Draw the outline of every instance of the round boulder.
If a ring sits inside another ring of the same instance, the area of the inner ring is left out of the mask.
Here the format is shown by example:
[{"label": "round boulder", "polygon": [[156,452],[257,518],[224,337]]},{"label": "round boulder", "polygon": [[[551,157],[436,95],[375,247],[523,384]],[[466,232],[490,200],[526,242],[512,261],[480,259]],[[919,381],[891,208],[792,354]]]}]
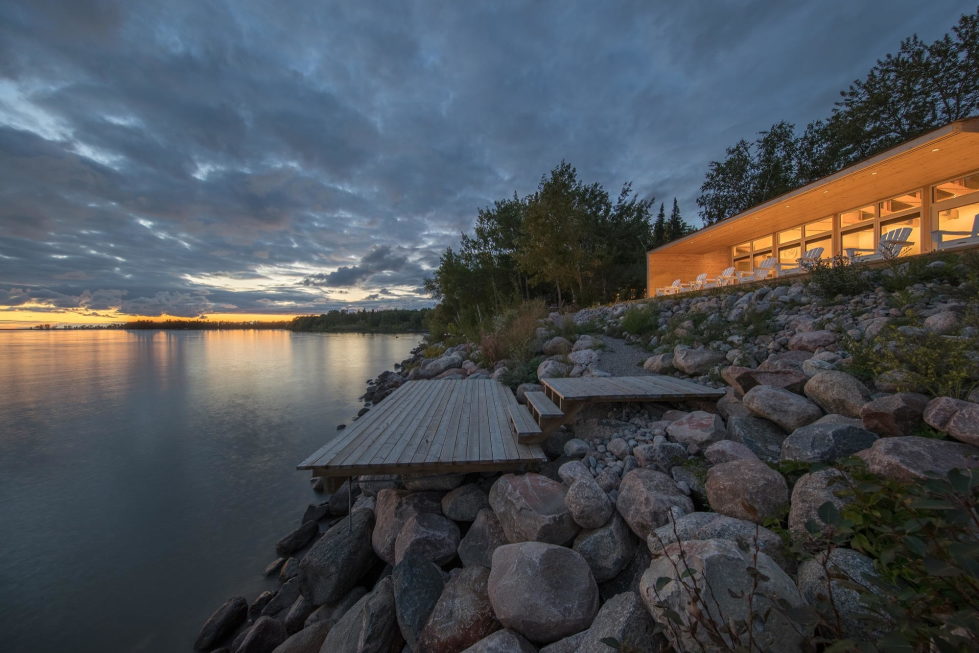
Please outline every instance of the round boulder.
[{"label": "round boulder", "polygon": [[818,373],[808,380],[804,388],[804,394],[821,407],[828,413],[834,413],[856,418],[860,418],[862,406],[870,400],[871,394],[868,388],[856,378],[844,372],[835,370],[831,370]]},{"label": "round boulder", "polygon": [[420,513],[410,518],[404,525],[396,540],[395,547],[395,564],[401,562],[406,556],[415,555],[443,566],[454,558],[460,541],[460,530],[453,521],[435,513]]},{"label": "round boulder", "polygon": [[565,502],[569,512],[576,523],[583,528],[593,529],[598,528],[607,523],[613,512],[613,503],[606,493],[590,475],[576,480],[572,483],[565,497]]},{"label": "round boulder", "polygon": [[773,422],[787,431],[791,431],[817,420],[823,413],[819,406],[804,397],[774,386],[759,385],[754,387],[744,395],[743,405],[755,415]]},{"label": "round boulder", "polygon": [[567,544],[576,535],[578,528],[565,504],[565,486],[537,473],[505,474],[494,483],[489,494],[489,501],[509,542],[535,541],[548,542],[554,544]]},{"label": "round boulder", "polygon": [[520,633],[533,642],[549,643],[585,629],[590,625],[599,608],[599,596],[597,584],[587,563],[578,553],[568,548],[540,542],[526,542],[501,546],[494,553],[488,586],[489,598],[496,616],[503,625]]},{"label": "round boulder", "polygon": [[780,516],[788,506],[789,500],[787,483],[782,475],[758,460],[736,460],[713,466],[708,470],[706,488],[709,506],[716,512],[733,517],[762,524],[766,519]]},{"label": "round boulder", "polygon": [[674,518],[693,511],[693,503],[679,488],[669,475],[649,468],[638,468],[627,473],[621,481],[616,506],[619,513],[625,520],[633,532],[642,539],[646,538],[652,530],[669,522],[672,514]]}]

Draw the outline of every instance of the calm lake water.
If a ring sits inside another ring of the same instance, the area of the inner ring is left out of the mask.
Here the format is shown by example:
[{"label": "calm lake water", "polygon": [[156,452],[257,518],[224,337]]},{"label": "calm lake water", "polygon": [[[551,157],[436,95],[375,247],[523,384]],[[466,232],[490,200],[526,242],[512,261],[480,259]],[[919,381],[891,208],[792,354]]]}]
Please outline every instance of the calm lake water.
[{"label": "calm lake water", "polygon": [[100,331],[46,332],[0,332],[0,648],[7,652],[38,651],[188,651],[204,618],[229,596],[239,594],[251,599],[272,584],[261,577],[262,568],[275,557],[274,542],[298,525],[306,504],[324,500],[311,491],[307,473],[295,471],[296,464],[334,435],[337,423],[349,423],[368,379],[404,359],[420,339],[415,335],[297,334],[282,331],[150,332]]}]

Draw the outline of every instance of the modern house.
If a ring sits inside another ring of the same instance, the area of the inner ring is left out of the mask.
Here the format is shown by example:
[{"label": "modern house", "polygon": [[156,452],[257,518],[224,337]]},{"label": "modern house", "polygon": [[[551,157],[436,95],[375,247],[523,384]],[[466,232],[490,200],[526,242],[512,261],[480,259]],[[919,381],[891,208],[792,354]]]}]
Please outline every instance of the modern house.
[{"label": "modern house", "polygon": [[656,289],[668,286],[678,277],[687,282],[704,272],[713,277],[729,266],[744,274],[754,271],[765,259],[774,257],[777,265],[793,265],[807,251],[822,247],[821,258],[830,258],[839,253],[854,256],[877,253],[883,235],[907,227],[911,234],[902,240],[901,255],[925,253],[939,249],[979,243],[979,125],[979,118],[968,118],[947,125],[692,234],[647,252],[647,295],[654,296]]}]

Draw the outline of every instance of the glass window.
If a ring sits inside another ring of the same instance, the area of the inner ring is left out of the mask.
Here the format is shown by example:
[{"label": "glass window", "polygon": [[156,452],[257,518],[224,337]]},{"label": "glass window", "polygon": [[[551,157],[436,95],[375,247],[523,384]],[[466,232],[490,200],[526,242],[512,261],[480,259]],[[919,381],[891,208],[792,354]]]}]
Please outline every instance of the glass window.
[{"label": "glass window", "polygon": [[934,186],[933,195],[933,201],[940,201],[950,199],[974,192],[979,191],[979,171],[961,178],[948,181]]},{"label": "glass window", "polygon": [[921,209],[921,191],[913,191],[883,201],[879,203],[880,215],[882,217],[895,213],[911,209]]},{"label": "glass window", "polygon": [[941,242],[946,243],[969,237],[973,230],[979,226],[979,202],[945,210],[939,210],[938,215],[938,230],[944,232],[965,232],[960,234],[948,233],[941,234]]},{"label": "glass window", "polygon": [[772,257],[772,252],[770,251],[756,253],[753,257],[753,264],[754,268],[758,268],[759,265],[766,259]]},{"label": "glass window", "polygon": [[764,249],[768,249],[772,247],[772,236],[769,235],[752,241],[753,250],[757,252]]},{"label": "glass window", "polygon": [[801,246],[797,245],[792,246],[782,247],[778,249],[779,255],[779,263],[782,265],[790,265],[794,266],[797,264],[797,260],[801,257]]},{"label": "glass window", "polygon": [[807,238],[818,235],[832,232],[833,226],[833,218],[830,216],[805,224],[805,234]]},{"label": "glass window", "polygon": [[875,249],[874,228],[873,224],[869,224],[864,227],[848,231],[842,234],[842,247],[845,254],[851,258],[875,253]]},{"label": "glass window", "polygon": [[863,207],[858,208],[847,211],[841,213],[841,227],[845,228],[846,226],[860,223],[867,220],[873,220],[876,216],[876,210],[875,205],[868,205]]},{"label": "glass window", "polygon": [[808,251],[820,247],[824,248],[819,259],[830,259],[833,255],[832,236],[830,235],[819,238],[806,240],[805,249]]},{"label": "glass window", "polygon": [[746,242],[734,246],[733,250],[733,256],[736,257],[750,254],[750,242]]},{"label": "glass window", "polygon": [[783,231],[778,234],[778,240],[780,244],[791,242],[801,239],[802,235],[802,226],[800,226]]},{"label": "glass window", "polygon": [[736,271],[743,272],[751,272],[751,263],[750,258],[742,258],[734,261],[734,266]]}]

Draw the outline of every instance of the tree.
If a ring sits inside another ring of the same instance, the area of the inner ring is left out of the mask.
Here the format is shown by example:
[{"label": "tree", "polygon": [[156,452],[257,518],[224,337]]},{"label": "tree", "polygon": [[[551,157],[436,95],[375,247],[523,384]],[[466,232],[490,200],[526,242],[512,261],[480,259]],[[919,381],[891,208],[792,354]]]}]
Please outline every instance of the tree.
[{"label": "tree", "polygon": [[666,235],[667,241],[673,241],[688,234],[689,230],[686,224],[682,219],[679,209],[677,200],[675,197],[673,201],[673,206],[670,217],[666,225]]},{"label": "tree", "polygon": [[667,242],[666,233],[666,222],[664,204],[661,203],[656,219],[653,226],[652,235],[653,247],[657,247],[662,245]]}]

